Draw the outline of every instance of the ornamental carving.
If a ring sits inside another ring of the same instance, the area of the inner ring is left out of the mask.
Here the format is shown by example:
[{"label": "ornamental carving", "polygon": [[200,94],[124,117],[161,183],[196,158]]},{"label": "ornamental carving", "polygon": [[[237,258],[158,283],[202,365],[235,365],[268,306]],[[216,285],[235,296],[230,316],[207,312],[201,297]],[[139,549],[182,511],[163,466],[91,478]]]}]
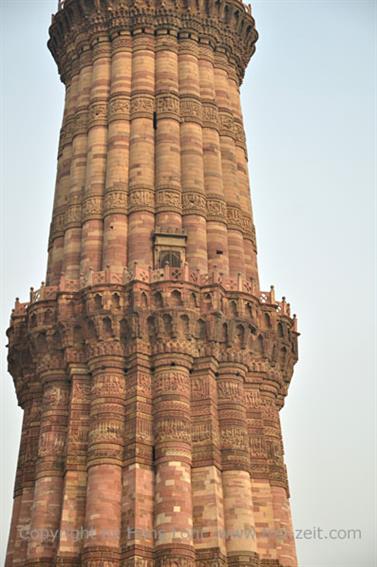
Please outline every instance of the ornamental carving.
[{"label": "ornamental carving", "polygon": [[130,100],[129,98],[117,96],[111,99],[109,103],[109,121],[120,119],[126,120],[129,118],[130,106]]},{"label": "ornamental carving", "polygon": [[65,432],[53,431],[42,431],[40,435],[39,442],[38,456],[43,457],[51,455],[61,455],[63,451],[65,444]]},{"label": "ornamental carving", "polygon": [[50,234],[50,238],[53,239],[63,235],[64,234],[65,214],[66,213],[60,213],[53,217],[51,225]]},{"label": "ornamental carving", "polygon": [[70,205],[69,207],[68,205],[65,215],[65,227],[67,228],[73,225],[78,225],[78,227],[81,223],[81,206],[79,205]]},{"label": "ornamental carving", "polygon": [[249,442],[248,435],[245,429],[241,427],[230,425],[221,424],[221,444],[223,449],[237,449],[245,451],[249,450]]},{"label": "ornamental carving", "polygon": [[194,422],[192,426],[192,443],[202,443],[210,440],[213,438],[212,433],[212,427],[211,423],[205,422],[207,423],[196,423]]},{"label": "ornamental carving", "polygon": [[250,446],[251,456],[255,458],[265,458],[266,454],[265,442],[263,437],[257,437],[253,436],[250,440]]},{"label": "ornamental carving", "polygon": [[237,207],[229,205],[227,205],[227,220],[228,228],[239,230],[242,232],[243,228],[243,222],[241,210]]},{"label": "ornamental carving", "polygon": [[64,123],[62,131],[62,139],[61,141],[63,146],[71,143],[72,139],[73,134],[74,136],[75,127],[76,117],[71,116],[71,117],[67,119]]},{"label": "ornamental carving", "polygon": [[168,190],[164,190],[158,189],[156,193],[156,206],[159,211],[167,209],[168,210],[181,211],[181,196],[180,192],[176,191]]},{"label": "ornamental carving", "polygon": [[251,241],[253,247],[256,252],[256,236],[255,227],[249,215],[243,215],[241,220],[242,224],[242,229],[244,238]]},{"label": "ornamental carving", "polygon": [[80,421],[74,425],[73,423],[69,429],[68,436],[68,442],[67,440],[68,445],[75,444],[86,443],[87,441],[89,428],[87,427],[89,426],[83,427],[83,423],[84,422]]},{"label": "ornamental carving", "polygon": [[[85,567],[119,567],[119,562],[115,560],[114,561],[110,560],[98,559],[90,559],[85,561]],[[64,562],[61,564],[65,566],[64,559],[62,561]]]},{"label": "ornamental carving", "polygon": [[146,397],[150,397],[152,392],[151,376],[149,374],[143,373],[138,373],[137,380],[137,390],[138,394]]},{"label": "ornamental carving", "polygon": [[238,383],[223,381],[219,381],[217,385],[218,393],[218,398],[221,399],[226,400],[226,399],[230,400],[239,401],[238,402],[243,400],[243,390],[240,384]]},{"label": "ornamental carving", "polygon": [[219,120],[220,124],[220,135],[225,136],[234,137],[234,123],[233,116],[230,114],[224,112],[220,112]]},{"label": "ornamental carving", "polygon": [[102,218],[102,197],[98,196],[92,196],[94,197],[89,197],[84,200],[82,210],[82,221],[84,222],[91,219]]},{"label": "ornamental carving", "polygon": [[258,390],[248,390],[245,395],[247,406],[251,408],[259,408],[261,402],[260,398],[260,394]]},{"label": "ornamental carving", "polygon": [[73,124],[73,128],[72,135],[75,136],[79,134],[85,134],[87,133],[88,125],[88,113],[85,109],[85,111],[80,111],[75,115],[75,119]]},{"label": "ornamental carving", "polygon": [[183,442],[190,443],[191,439],[191,428],[190,421],[176,418],[160,418],[157,422],[155,428],[155,438],[156,442],[161,443],[169,441],[179,441]]},{"label": "ornamental carving", "polygon": [[153,97],[143,96],[135,96],[131,98],[131,118],[134,118],[140,115],[143,116],[150,117],[153,115],[154,107],[154,102]]},{"label": "ornamental carving", "polygon": [[151,559],[147,559],[140,556],[135,556],[131,559],[125,560],[124,565],[124,567],[153,567],[155,562]]},{"label": "ornamental carving", "polygon": [[218,129],[218,110],[216,104],[206,103],[202,103],[202,110],[203,126],[211,128]]},{"label": "ornamental carving", "polygon": [[112,43],[112,52],[114,53],[118,51],[131,51],[132,49],[132,38],[129,36],[117,36],[113,38]]},{"label": "ornamental carving", "polygon": [[106,125],[107,121],[107,103],[92,103],[89,108],[89,127],[93,126],[102,125]]},{"label": "ornamental carving", "polygon": [[125,427],[125,439],[127,443],[134,441],[141,442],[146,442],[150,443],[152,441],[153,435],[152,421],[151,418],[142,418],[138,416],[132,416],[127,419]]},{"label": "ornamental carving", "polygon": [[146,189],[142,190],[130,189],[129,196],[129,212],[138,211],[136,210],[154,209],[154,191]]},{"label": "ornamental carving", "polygon": [[97,375],[94,380],[94,383],[92,389],[92,393],[94,397],[113,396],[119,398],[123,397],[125,393],[125,377],[118,375],[105,374],[103,375]]},{"label": "ornamental carving", "polygon": [[178,556],[172,556],[168,555],[170,556],[157,557],[155,562],[157,567],[195,567],[196,565],[195,560],[190,558]]},{"label": "ornamental carving", "polygon": [[207,220],[214,220],[220,222],[226,222],[227,216],[227,207],[225,201],[220,199],[208,198],[207,201]]},{"label": "ornamental carving", "polygon": [[241,218],[244,236],[252,240],[252,232],[253,226],[252,221],[249,215],[245,214],[243,214]]},{"label": "ornamental carving", "polygon": [[234,133],[236,144],[240,146],[245,149],[246,149],[246,140],[245,133],[243,128],[242,123],[236,122],[234,124]]},{"label": "ornamental carving", "polygon": [[155,394],[162,394],[174,393],[178,392],[182,394],[182,393],[189,394],[190,388],[190,384],[188,376],[186,374],[178,372],[164,372],[158,374],[155,379],[154,384]]},{"label": "ornamental carving", "polygon": [[202,113],[201,102],[193,98],[182,98],[180,102],[180,112],[182,117],[184,121],[192,121],[196,122],[201,123],[202,117]]},{"label": "ornamental carving", "polygon": [[64,407],[68,403],[69,397],[69,392],[65,387],[53,385],[51,386],[47,386],[44,393],[43,398],[43,403],[48,407],[45,409],[52,409],[58,407]]},{"label": "ornamental carving", "polygon": [[119,213],[123,214],[127,213],[128,200],[128,196],[126,190],[113,190],[111,189],[106,192],[105,197],[105,213]]},{"label": "ornamental carving", "polygon": [[203,377],[193,377],[191,380],[191,396],[192,400],[200,400],[209,396],[209,387],[207,378]]},{"label": "ornamental carving", "polygon": [[123,426],[118,422],[112,421],[114,422],[109,421],[107,422],[102,422],[95,424],[93,428],[89,432],[89,438],[90,442],[94,443],[107,442],[111,442],[121,444],[123,443]]},{"label": "ornamental carving", "polygon": [[163,117],[164,114],[171,115],[175,115],[173,116],[179,117],[180,109],[180,103],[178,97],[173,95],[162,95],[157,95],[156,108],[157,112]]},{"label": "ornamental carving", "polygon": [[206,215],[206,198],[203,194],[195,192],[183,192],[182,197],[183,213],[192,214],[198,214],[204,216]]}]

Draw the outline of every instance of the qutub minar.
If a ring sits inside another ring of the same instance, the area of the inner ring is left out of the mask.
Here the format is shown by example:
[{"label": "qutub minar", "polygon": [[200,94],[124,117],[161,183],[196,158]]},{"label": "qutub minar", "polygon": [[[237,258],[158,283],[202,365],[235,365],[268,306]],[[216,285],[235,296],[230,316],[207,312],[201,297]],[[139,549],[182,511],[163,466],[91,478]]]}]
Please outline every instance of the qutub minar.
[{"label": "qutub minar", "polygon": [[292,567],[297,566],[279,416],[297,358],[297,327],[286,301],[276,302],[273,291],[259,291],[256,244],[249,190],[247,156],[239,90],[247,63],[254,51],[257,37],[250,8],[238,0],[64,0],[52,18],[49,45],[66,89],[65,108],[59,148],[57,180],[51,227],[46,281],[38,291],[31,290],[29,303],[16,302],[9,331],[9,366],[24,415],[6,567],[69,567]]}]

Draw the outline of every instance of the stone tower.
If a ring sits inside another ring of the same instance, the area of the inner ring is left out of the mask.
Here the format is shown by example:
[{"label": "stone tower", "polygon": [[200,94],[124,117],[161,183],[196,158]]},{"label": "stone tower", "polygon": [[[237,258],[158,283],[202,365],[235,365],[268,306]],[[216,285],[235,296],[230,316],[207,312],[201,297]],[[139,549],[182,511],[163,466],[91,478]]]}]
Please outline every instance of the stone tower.
[{"label": "stone tower", "polygon": [[249,191],[247,153],[238,91],[257,38],[250,8],[238,0],[64,0],[51,20],[49,47],[57,63],[66,92],[50,238],[46,281],[38,291],[31,290],[29,303],[16,302],[9,331],[9,366],[24,415],[6,567],[195,567],[296,567],[288,488],[279,416],[297,358],[297,329],[288,304],[259,289],[255,235]]}]

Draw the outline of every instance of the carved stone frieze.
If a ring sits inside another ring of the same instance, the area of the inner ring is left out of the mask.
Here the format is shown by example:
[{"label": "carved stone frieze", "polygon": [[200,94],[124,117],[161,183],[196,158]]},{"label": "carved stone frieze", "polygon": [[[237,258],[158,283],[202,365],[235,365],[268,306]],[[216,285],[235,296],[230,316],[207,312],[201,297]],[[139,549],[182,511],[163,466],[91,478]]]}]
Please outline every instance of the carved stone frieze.
[{"label": "carved stone frieze", "polygon": [[206,206],[206,198],[203,194],[195,192],[188,191],[182,193],[183,214],[197,214],[202,216],[206,216],[207,207]]},{"label": "carved stone frieze", "polygon": [[180,113],[180,102],[178,96],[171,94],[159,94],[156,98],[156,110],[158,114],[158,117],[162,118],[167,117],[171,117],[179,119]]},{"label": "carved stone frieze", "polygon": [[201,102],[195,98],[189,97],[185,97],[180,99],[180,109],[181,117],[184,122],[196,122],[200,124],[202,123],[202,113]]},{"label": "carved stone frieze", "polygon": [[181,212],[182,206],[181,199],[181,195],[180,191],[176,190],[158,188],[156,192],[156,211],[161,212],[166,211]]},{"label": "carved stone frieze", "polygon": [[130,187],[129,192],[128,200],[129,208],[129,213],[142,210],[147,210],[154,211],[154,191],[146,188],[142,189],[138,189]]},{"label": "carved stone frieze", "polygon": [[227,205],[227,220],[228,228],[235,230],[239,230],[239,231],[243,232],[243,220],[242,213],[240,208],[235,206]]},{"label": "carved stone frieze", "polygon": [[227,136],[233,138],[235,138],[235,134],[234,121],[233,117],[231,113],[225,112],[223,110],[219,112],[220,134],[222,136]]},{"label": "carved stone frieze", "polygon": [[102,219],[102,208],[103,200],[101,196],[91,196],[85,198],[83,202],[82,209],[82,221],[85,222],[89,220],[96,219]]},{"label": "carved stone frieze", "polygon": [[118,95],[111,98],[109,104],[109,122],[116,120],[128,120],[130,115],[130,108],[131,104],[130,102],[130,98],[122,95]]},{"label": "carved stone frieze", "polygon": [[212,220],[214,221],[226,223],[227,217],[227,207],[225,201],[211,197],[212,198],[207,198],[207,220]]},{"label": "carved stone frieze", "polygon": [[135,118],[140,117],[152,118],[154,110],[154,96],[139,95],[135,95],[131,97],[130,114],[131,119]]},{"label": "carved stone frieze", "polygon": [[213,128],[218,130],[219,126],[218,110],[216,104],[211,102],[202,102],[202,109],[203,127]]},{"label": "carved stone frieze", "polygon": [[117,213],[122,214],[126,214],[128,207],[128,195],[126,189],[122,189],[115,187],[107,190],[105,194],[104,209],[105,214]]},{"label": "carved stone frieze", "polygon": [[108,107],[107,102],[95,102],[90,105],[89,109],[88,120],[88,124],[89,128],[95,126],[107,126],[107,117]]}]

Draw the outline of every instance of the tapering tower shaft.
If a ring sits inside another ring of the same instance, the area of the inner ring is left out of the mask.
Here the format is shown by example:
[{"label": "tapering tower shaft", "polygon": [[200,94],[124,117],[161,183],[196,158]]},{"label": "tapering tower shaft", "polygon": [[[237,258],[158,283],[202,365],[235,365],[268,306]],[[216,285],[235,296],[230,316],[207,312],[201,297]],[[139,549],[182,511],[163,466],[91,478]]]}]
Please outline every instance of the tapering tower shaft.
[{"label": "tapering tower shaft", "polygon": [[[163,267],[166,262],[177,267],[187,262],[190,269],[204,273],[214,269],[226,276],[236,277],[240,274],[258,286],[255,234],[249,193],[246,146],[240,104],[239,89],[245,65],[253,51],[256,37],[252,18],[241,3],[235,1],[223,6],[215,1],[199,7],[192,3],[170,11],[157,3],[141,16],[127,18],[122,2],[83,3],[66,0],[51,26],[50,48],[58,64],[66,90],[65,108],[59,148],[57,179],[49,245],[48,284],[55,285],[62,277],[77,280],[89,270],[133,268],[134,262],[147,268]],[[195,18],[205,18],[213,24],[205,27],[186,22],[185,10]],[[232,35],[240,34],[241,45],[233,43]],[[117,10],[123,15],[123,23],[114,17]],[[95,14],[96,32],[90,23]],[[65,31],[72,21],[74,25],[70,32]]]},{"label": "tapering tower shaft", "polygon": [[279,417],[297,358],[297,324],[285,299],[276,302],[274,291],[260,292],[246,150],[239,89],[257,38],[250,8],[235,0],[63,0],[52,20],[49,44],[66,91],[48,255],[47,280],[38,291],[31,290],[29,303],[16,302],[9,331],[9,367],[24,416],[6,567],[195,567],[297,567]]}]

